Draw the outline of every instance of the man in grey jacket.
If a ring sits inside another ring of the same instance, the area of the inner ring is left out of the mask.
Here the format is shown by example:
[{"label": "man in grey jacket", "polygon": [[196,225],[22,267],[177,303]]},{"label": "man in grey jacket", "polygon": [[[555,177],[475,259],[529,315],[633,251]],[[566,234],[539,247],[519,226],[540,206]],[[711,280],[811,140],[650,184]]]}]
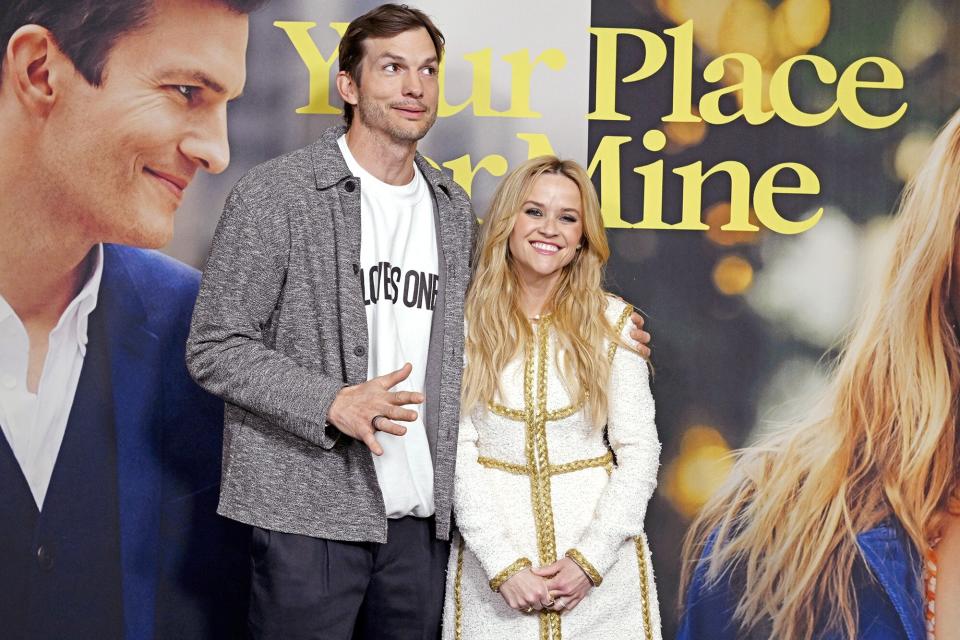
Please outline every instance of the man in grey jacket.
[{"label": "man in grey jacket", "polygon": [[463,348],[463,300],[470,276],[470,257],[476,221],[464,190],[417,155],[416,146],[435,120],[438,102],[437,70],[443,51],[443,37],[427,16],[406,6],[384,5],[352,21],[340,42],[337,86],[344,103],[348,127],[327,130],[315,144],[255,167],[231,192],[216,233],[195,310],[187,350],[188,367],[199,384],[226,401],[223,473],[219,513],[254,526],[250,629],[257,638],[434,638],[439,630],[448,547]]}]

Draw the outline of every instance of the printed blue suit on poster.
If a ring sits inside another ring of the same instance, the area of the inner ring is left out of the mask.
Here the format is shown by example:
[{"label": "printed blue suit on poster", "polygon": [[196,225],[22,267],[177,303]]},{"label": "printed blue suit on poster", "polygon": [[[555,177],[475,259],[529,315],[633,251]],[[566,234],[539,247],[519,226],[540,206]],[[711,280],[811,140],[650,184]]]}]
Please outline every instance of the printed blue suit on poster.
[{"label": "printed blue suit on poster", "polygon": [[[921,561],[903,528],[892,517],[880,525],[857,536],[858,544],[869,569],[860,562],[854,572],[859,618],[858,640],[924,640],[926,636],[923,614],[923,595],[921,589]],[[730,583],[730,573],[726,574],[716,585],[707,586],[705,580],[706,566],[700,561],[686,595],[683,617],[677,640],[734,640],[740,637],[736,624],[732,622],[734,607],[740,591]],[[715,539],[712,534],[707,544],[708,551]],[[822,640],[840,640],[839,634]]]},{"label": "printed blue suit on poster", "polygon": [[97,307],[90,316],[89,343],[76,395],[43,510],[39,512],[8,444],[0,437],[0,482],[4,488],[0,507],[0,609],[4,638],[122,637],[126,640],[159,640],[165,638],[243,638],[249,584],[247,527],[215,515],[219,487],[223,402],[201,390],[187,374],[184,359],[185,340],[199,283],[199,272],[156,252],[105,244],[103,274]]}]

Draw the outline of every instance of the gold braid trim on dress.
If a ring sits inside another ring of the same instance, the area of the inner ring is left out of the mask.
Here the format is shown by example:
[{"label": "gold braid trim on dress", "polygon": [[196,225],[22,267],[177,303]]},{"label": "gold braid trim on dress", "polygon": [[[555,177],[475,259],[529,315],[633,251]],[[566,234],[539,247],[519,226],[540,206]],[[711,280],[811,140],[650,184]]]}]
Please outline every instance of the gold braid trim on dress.
[{"label": "gold braid trim on dress", "polygon": [[[531,499],[537,537],[539,559],[541,566],[552,564],[557,558],[549,469],[550,465],[546,437],[546,421],[548,342],[551,320],[547,317],[538,324],[536,348],[531,347],[527,356],[524,380],[524,391],[526,414],[526,438],[525,447],[528,467],[533,471],[529,474],[531,485]],[[558,612],[543,610],[540,614],[540,640],[561,640],[561,622]],[[536,396],[533,389],[535,361],[537,365],[536,378]]]},{"label": "gold braid trim on dress", "polygon": [[525,557],[521,557],[489,580],[489,587],[495,592],[499,592],[500,587],[508,580],[522,570],[532,567],[532,561]]},{"label": "gold braid trim on dress", "polygon": [[[516,421],[525,422],[528,416],[527,409],[515,409],[496,402],[488,402],[488,409],[495,414]],[[547,412],[543,415],[546,421],[554,421],[563,419],[575,414],[585,405],[589,395],[585,393],[577,402],[566,407]],[[633,306],[627,305],[616,322],[615,329],[617,337],[621,334],[630,316],[634,310]],[[617,340],[611,340],[607,352],[608,360],[612,361],[618,346]]]},{"label": "gold braid trim on dress", "polygon": [[[627,321],[633,312],[634,310],[631,305],[627,304],[617,321],[615,328],[616,336],[619,337],[622,333]],[[607,354],[608,360],[612,362],[618,345],[617,340],[611,340],[609,345]]]},{"label": "gold braid trim on dress", "polygon": [[[593,458],[577,460],[559,464],[550,464],[547,469],[550,476],[574,472],[590,468],[603,467],[609,472],[613,469],[613,455],[609,451],[604,454]],[[478,457],[478,463],[485,467],[498,470],[517,475],[528,475],[535,472],[529,466],[500,460],[483,456]]]},{"label": "gold braid trim on dress", "polygon": [[642,536],[636,536],[634,540],[638,559],[641,596],[642,615],[646,640],[653,640],[653,636],[651,624],[651,619],[649,595],[648,576],[645,548],[644,540]]},{"label": "gold braid trim on dress", "polygon": [[454,603],[455,607],[454,616],[454,634],[455,640],[462,640],[462,595],[461,588],[463,568],[464,544],[463,536],[458,536],[459,545],[458,546],[457,561],[454,588]]},{"label": "gold braid trim on dress", "polygon": [[598,586],[602,583],[603,579],[601,575],[593,565],[586,558],[581,552],[574,548],[566,551],[564,555],[578,565],[584,572],[594,587]]}]

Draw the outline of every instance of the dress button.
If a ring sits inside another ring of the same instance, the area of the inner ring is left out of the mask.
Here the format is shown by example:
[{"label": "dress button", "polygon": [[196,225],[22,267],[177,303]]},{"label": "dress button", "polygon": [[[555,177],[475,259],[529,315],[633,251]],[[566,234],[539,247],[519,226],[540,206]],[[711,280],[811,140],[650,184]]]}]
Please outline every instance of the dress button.
[{"label": "dress button", "polygon": [[364,347],[359,345],[355,347],[354,352],[356,356],[360,357],[365,355],[365,351],[366,351]]},{"label": "dress button", "polygon": [[16,387],[17,383],[16,377],[11,374],[3,374],[0,378],[0,383],[7,389],[13,389]]},{"label": "dress button", "polygon": [[348,192],[353,193],[351,192],[355,191],[356,185],[354,181],[352,180],[347,180],[344,185],[344,189]]},{"label": "dress button", "polygon": [[52,551],[47,545],[40,545],[37,550],[37,557],[38,565],[43,569],[48,570],[53,567],[54,560]]}]

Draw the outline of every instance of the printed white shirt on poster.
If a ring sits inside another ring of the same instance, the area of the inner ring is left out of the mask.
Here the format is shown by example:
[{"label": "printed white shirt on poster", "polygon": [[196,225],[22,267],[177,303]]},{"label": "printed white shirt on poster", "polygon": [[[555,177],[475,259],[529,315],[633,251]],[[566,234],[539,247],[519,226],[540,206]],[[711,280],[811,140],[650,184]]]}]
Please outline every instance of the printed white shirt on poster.
[{"label": "printed white shirt on poster", "polygon": [[[368,380],[397,370],[407,362],[412,363],[412,374],[393,389],[423,392],[433,315],[439,281],[438,257],[433,202],[428,184],[418,168],[410,184],[397,186],[384,183],[362,168],[349,150],[345,135],[337,141],[347,165],[360,182],[361,216],[361,278],[368,330]],[[402,423],[408,430],[402,437],[380,432],[376,436],[384,451],[383,456],[373,456],[377,478],[384,500],[388,519],[409,516],[426,517],[434,514],[433,465],[423,419],[425,405],[413,406],[419,416],[413,423]]]},{"label": "printed white shirt on poster", "polygon": [[29,340],[24,324],[0,293],[0,426],[29,486],[38,508],[42,510],[45,497],[64,436],[86,353],[88,318],[96,307],[103,266],[103,246],[98,244],[92,251],[93,264],[90,275],[82,289],[66,308],[48,337],[48,348],[36,394],[29,392],[27,385]]}]

